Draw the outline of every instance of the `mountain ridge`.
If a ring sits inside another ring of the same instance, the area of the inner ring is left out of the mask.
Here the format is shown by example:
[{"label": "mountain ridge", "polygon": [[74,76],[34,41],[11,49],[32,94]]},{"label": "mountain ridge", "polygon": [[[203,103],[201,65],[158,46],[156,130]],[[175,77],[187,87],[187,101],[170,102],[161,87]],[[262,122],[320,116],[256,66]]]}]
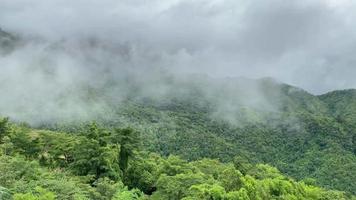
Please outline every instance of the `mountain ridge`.
[{"label": "mountain ridge", "polygon": [[[314,95],[300,88],[268,78],[255,79],[241,78],[214,78],[203,75],[176,74],[158,69],[146,70],[143,77],[142,72],[130,71],[117,75],[112,71],[107,68],[97,71],[103,73],[103,78],[95,76],[66,88],[56,87],[55,80],[63,83],[61,79],[56,80],[58,73],[47,59],[28,69],[46,81],[51,87],[39,90],[43,84],[36,85],[37,81],[27,82],[34,88],[24,99],[21,91],[14,97],[4,95],[0,100],[0,104],[5,102],[0,111],[0,116],[8,116],[16,122],[24,121],[36,128],[71,133],[80,133],[83,124],[93,121],[108,129],[116,127],[132,127],[141,133],[144,151],[154,152],[164,157],[177,155],[189,161],[194,161],[206,158],[217,159],[223,162],[232,162],[235,156],[240,156],[253,164],[264,163],[277,167],[281,172],[299,181],[311,178],[315,179],[315,184],[330,189],[342,190],[352,194],[356,193],[356,110],[356,90],[339,90],[320,95]],[[7,53],[11,52],[8,34],[0,32],[0,45],[5,47]],[[25,80],[32,74],[26,74]],[[11,83],[8,92],[13,88]],[[22,103],[14,105],[14,101]],[[87,54],[81,58],[86,59]]]}]

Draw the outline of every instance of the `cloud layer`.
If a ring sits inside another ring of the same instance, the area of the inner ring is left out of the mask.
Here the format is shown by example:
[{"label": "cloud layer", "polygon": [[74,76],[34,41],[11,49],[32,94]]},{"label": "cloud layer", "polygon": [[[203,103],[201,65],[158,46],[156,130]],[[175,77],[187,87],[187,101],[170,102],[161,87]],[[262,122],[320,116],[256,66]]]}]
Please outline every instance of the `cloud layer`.
[{"label": "cloud layer", "polygon": [[51,1],[41,0],[30,1],[26,0],[1,0],[0,5],[0,25],[5,29],[27,35],[38,35],[54,41],[65,38],[73,40],[92,37],[137,47],[142,55],[138,56],[146,57],[150,55],[156,57],[158,63],[176,71],[205,73],[220,76],[238,76],[257,77],[270,76],[289,83],[297,85],[315,93],[322,93],[333,89],[356,88],[356,62],[353,54],[356,49],[356,38],[354,25],[356,9],[354,2],[346,0],[311,0],[291,1],[275,0],[269,1],[255,0],[251,1],[241,0],[199,0],[195,1],[181,0],[158,1],[136,0],[104,0],[100,1],[88,0],[71,1],[67,0],[55,0]]},{"label": "cloud layer", "polygon": [[[356,21],[356,4],[350,0],[301,0],[295,1],[273,0],[269,1],[257,0],[198,0],[194,1],[182,0],[121,0],[79,0],[75,1],[65,0],[0,0],[0,28],[25,38],[21,46],[10,54],[0,57],[0,90],[3,96],[0,100],[0,113],[35,123],[63,119],[89,118],[98,111],[108,110],[107,101],[119,102],[129,94],[127,90],[136,91],[142,96],[155,96],[159,98],[171,93],[176,83],[168,78],[188,73],[205,74],[214,77],[247,77],[251,78],[272,77],[280,81],[295,85],[317,94],[337,89],[356,88],[356,58],[353,54],[356,50],[356,39],[354,22]],[[257,108],[268,107],[263,96],[254,86],[243,85],[249,88],[253,97],[247,100],[258,99]],[[235,95],[229,103],[222,99],[216,99],[218,103],[229,107],[221,111],[231,110],[231,102],[235,102]],[[100,91],[105,98],[93,99],[92,91]],[[203,89],[209,95],[209,86]]]}]

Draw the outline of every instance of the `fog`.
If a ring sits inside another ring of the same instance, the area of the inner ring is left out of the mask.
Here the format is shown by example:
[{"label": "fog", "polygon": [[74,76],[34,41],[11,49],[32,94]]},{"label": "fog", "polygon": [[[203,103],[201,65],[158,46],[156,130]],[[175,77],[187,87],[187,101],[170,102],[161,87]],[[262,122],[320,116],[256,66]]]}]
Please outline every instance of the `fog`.
[{"label": "fog", "polygon": [[[21,38],[14,50],[0,57],[0,88],[1,94],[0,107],[1,113],[21,120],[36,122],[55,120],[59,118],[89,118],[99,110],[111,110],[106,101],[120,102],[136,90],[139,97],[165,98],[176,90],[186,92],[182,84],[193,81],[182,78],[190,74],[217,79],[240,77],[254,78],[271,77],[279,81],[297,86],[315,94],[319,94],[338,89],[356,88],[356,60],[354,54],[356,50],[356,39],[354,22],[356,18],[356,4],[350,0],[307,0],[291,1],[273,0],[269,1],[255,0],[199,0],[195,1],[179,0],[160,1],[156,0],[125,0],[121,1],[109,0],[79,0],[75,1],[63,0],[1,0],[0,5],[0,28]],[[257,101],[249,105],[257,108],[274,109],[265,99],[259,88],[245,82],[242,87]],[[220,107],[216,113],[234,110],[232,106],[235,95],[227,100],[215,99]],[[213,86],[201,84],[205,95],[212,97],[217,94],[208,91]],[[101,92],[102,98],[96,98],[90,95],[92,90]],[[251,102],[251,99],[243,99],[242,102]]]}]

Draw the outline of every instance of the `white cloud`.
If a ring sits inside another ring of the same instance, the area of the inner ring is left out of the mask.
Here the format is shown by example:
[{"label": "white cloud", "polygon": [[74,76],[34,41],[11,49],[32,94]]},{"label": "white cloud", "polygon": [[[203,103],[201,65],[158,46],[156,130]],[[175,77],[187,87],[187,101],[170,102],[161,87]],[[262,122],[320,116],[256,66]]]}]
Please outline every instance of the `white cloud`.
[{"label": "white cloud", "polygon": [[135,50],[136,61],[132,61],[131,65],[141,65],[165,67],[172,71],[197,72],[209,74],[215,76],[241,76],[256,77],[271,76],[283,81],[294,84],[316,93],[320,93],[335,89],[356,87],[354,51],[356,50],[356,38],[353,34],[356,30],[354,26],[356,9],[354,1],[348,0],[309,0],[293,1],[275,0],[269,1],[255,0],[251,1],[241,0],[200,0],[196,1],[180,0],[159,1],[155,0],[126,0],[122,1],[110,0],[97,1],[93,0],[79,0],[75,1],[63,0],[1,0],[0,5],[0,26],[7,30],[18,32],[27,35],[40,35],[52,41],[60,41],[64,38],[72,40],[87,38],[99,38],[113,45],[126,46],[129,50]]}]

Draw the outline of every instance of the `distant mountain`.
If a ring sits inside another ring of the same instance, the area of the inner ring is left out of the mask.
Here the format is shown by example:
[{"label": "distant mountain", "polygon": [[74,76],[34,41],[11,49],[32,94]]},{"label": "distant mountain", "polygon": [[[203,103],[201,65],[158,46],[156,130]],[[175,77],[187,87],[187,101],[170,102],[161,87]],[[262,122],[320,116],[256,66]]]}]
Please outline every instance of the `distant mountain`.
[{"label": "distant mountain", "polygon": [[356,89],[349,89],[347,90],[335,91],[319,96],[320,99],[327,104],[328,110],[330,114],[339,124],[342,124],[343,128],[349,132],[353,133],[352,138],[350,141],[353,148],[353,152],[355,156],[356,152]]},{"label": "distant mountain", "polygon": [[327,104],[328,110],[331,115],[336,118],[339,122],[344,123],[348,123],[348,125],[355,125],[356,115],[356,89],[349,89],[347,90],[343,90],[330,92],[326,94],[319,96],[319,99]]},{"label": "distant mountain", "polygon": [[15,46],[18,39],[13,35],[9,33],[4,31],[0,28],[0,54],[8,53],[9,51],[13,50]]},{"label": "distant mountain", "polygon": [[[328,188],[347,191],[355,194],[356,188],[356,170],[355,139],[356,132],[353,124],[356,110],[355,103],[355,90],[337,91],[320,96],[313,95],[299,88],[277,82],[271,79],[215,79],[198,76],[194,76],[183,79],[167,79],[166,86],[171,89],[163,95],[159,93],[155,95],[138,96],[134,94],[128,96],[126,100],[117,104],[113,103],[110,110],[103,111],[106,117],[98,117],[97,121],[108,126],[129,126],[134,127],[142,133],[145,148],[149,151],[157,152],[165,156],[172,154],[179,155],[188,160],[194,160],[206,157],[219,159],[223,161],[230,161],[237,155],[244,157],[253,163],[266,163],[276,167],[288,175],[300,180],[307,178],[314,178],[319,185]],[[75,130],[75,125],[63,125],[54,129],[69,130]],[[145,89],[149,88],[148,83]]]},{"label": "distant mountain", "polygon": [[[93,120],[108,127],[121,127],[130,126],[140,131],[145,150],[166,156],[174,154],[191,161],[203,158],[216,158],[225,162],[233,160],[235,156],[243,157],[253,163],[266,163],[276,167],[286,174],[298,180],[314,178],[317,184],[326,188],[342,190],[356,195],[356,90],[335,91],[319,96],[308,93],[302,89],[267,78],[257,80],[244,78],[213,78],[201,75],[192,75],[176,76],[154,72],[147,72],[144,77],[136,74],[125,76],[110,76],[110,70],[105,76],[110,78],[94,82],[98,84],[81,85],[57,91],[47,110],[42,107],[48,97],[38,93],[34,98],[39,98],[35,108],[29,109],[24,106],[12,107],[19,111],[20,119],[39,118],[44,122],[38,125],[39,128],[73,132],[77,132],[83,122]],[[95,117],[74,120],[66,117],[60,108],[59,115],[52,118],[39,117],[42,111],[52,114],[52,109],[59,105],[68,110],[73,109],[79,112],[86,109],[95,111]],[[17,38],[6,32],[0,30],[0,54],[6,54],[15,47]],[[48,77],[55,76],[50,67],[36,66],[37,72]],[[86,105],[81,107],[74,107],[77,103]],[[24,100],[22,105],[27,105],[28,100]],[[71,99],[70,94],[76,97]]]}]

